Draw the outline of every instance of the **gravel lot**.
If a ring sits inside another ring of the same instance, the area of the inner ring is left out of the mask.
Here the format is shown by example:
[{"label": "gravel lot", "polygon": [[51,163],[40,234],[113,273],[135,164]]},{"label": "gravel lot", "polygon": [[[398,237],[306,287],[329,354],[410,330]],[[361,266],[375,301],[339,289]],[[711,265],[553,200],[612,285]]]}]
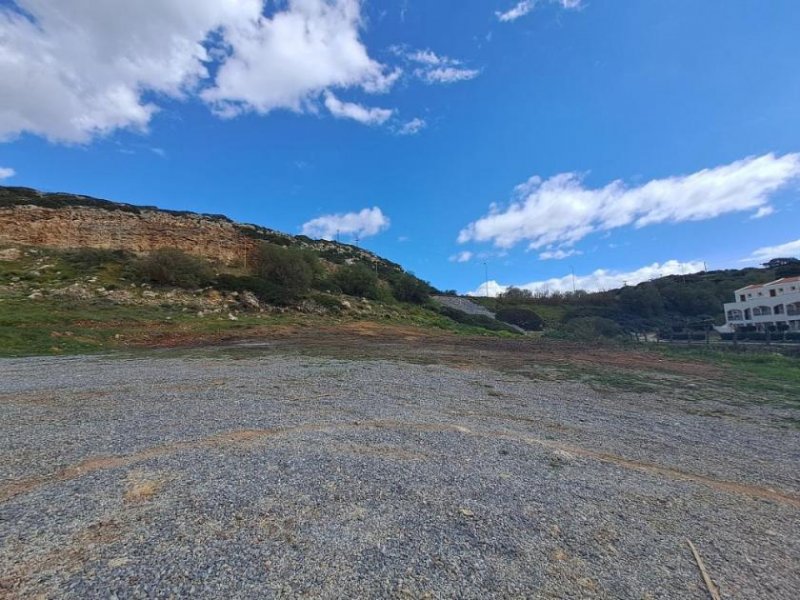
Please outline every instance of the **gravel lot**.
[{"label": "gravel lot", "polygon": [[133,358],[39,358],[4,360],[0,369],[0,598],[226,598],[312,597],[704,599],[709,597],[686,542],[692,539],[724,598],[796,600],[800,595],[800,431],[791,421],[798,413],[777,406],[683,399],[678,395],[600,393],[583,384],[563,381],[544,382],[490,370],[411,364],[389,360],[351,361],[256,352],[239,357],[216,355]]}]

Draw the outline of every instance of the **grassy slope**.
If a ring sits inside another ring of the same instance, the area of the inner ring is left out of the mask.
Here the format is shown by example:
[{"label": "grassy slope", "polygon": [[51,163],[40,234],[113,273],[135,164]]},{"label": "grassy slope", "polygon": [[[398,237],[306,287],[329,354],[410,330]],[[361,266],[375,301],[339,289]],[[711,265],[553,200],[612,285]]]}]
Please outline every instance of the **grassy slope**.
[{"label": "grassy slope", "polygon": [[[119,303],[100,297],[81,299],[55,296],[47,292],[77,283],[92,289],[129,289],[131,283],[124,280],[124,264],[112,262],[89,266],[76,263],[61,252],[43,251],[33,256],[26,255],[17,260],[0,262],[0,356],[94,352],[134,346],[197,340],[211,340],[242,336],[265,328],[325,325],[362,320],[380,321],[475,335],[499,335],[477,327],[461,325],[427,308],[394,302],[384,303],[372,302],[370,314],[335,312],[325,315],[313,315],[296,312],[238,312],[236,321],[229,319],[226,312],[199,317],[196,310],[172,304],[168,301],[155,301],[145,304]],[[28,295],[38,290],[46,290],[42,297],[31,299]],[[134,289],[134,293],[141,299],[141,291]]]}]

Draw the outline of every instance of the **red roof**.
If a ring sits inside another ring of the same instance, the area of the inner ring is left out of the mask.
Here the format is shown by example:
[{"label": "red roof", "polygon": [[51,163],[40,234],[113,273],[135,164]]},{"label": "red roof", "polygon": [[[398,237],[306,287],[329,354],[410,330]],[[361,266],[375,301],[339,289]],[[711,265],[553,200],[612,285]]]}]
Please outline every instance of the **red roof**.
[{"label": "red roof", "polygon": [[772,282],[766,285],[770,285],[792,283],[800,282],[800,276],[791,276],[793,277],[782,278]]}]

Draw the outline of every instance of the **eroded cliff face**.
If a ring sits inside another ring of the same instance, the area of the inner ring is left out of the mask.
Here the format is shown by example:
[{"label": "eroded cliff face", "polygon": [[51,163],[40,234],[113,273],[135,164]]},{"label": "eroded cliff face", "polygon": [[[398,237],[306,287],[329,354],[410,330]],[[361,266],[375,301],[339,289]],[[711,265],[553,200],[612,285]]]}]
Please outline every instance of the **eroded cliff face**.
[{"label": "eroded cliff face", "polygon": [[198,215],[176,215],[159,211],[143,210],[137,213],[83,207],[47,208],[36,206],[0,207],[0,244],[13,244],[50,247],[63,249],[84,247],[108,249],[121,249],[142,253],[166,247],[179,249],[189,253],[225,263],[245,262],[258,242],[242,233],[242,226],[224,220]]}]

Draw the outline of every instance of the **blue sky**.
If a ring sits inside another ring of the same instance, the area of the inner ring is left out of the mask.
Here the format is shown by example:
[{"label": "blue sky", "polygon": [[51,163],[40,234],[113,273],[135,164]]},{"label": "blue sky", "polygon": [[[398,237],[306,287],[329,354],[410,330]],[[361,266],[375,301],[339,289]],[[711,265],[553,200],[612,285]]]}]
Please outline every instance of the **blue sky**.
[{"label": "blue sky", "polygon": [[263,0],[163,0],[159,2],[60,0],[0,0],[0,175],[3,184],[73,192],[140,204],[215,213],[289,232],[342,236],[400,263],[442,289],[482,290],[486,262],[493,291],[511,285],[571,289],[573,271],[579,287],[604,288],[674,272],[740,266],[776,254],[800,254],[800,4],[792,0],[724,0],[649,2],[629,0],[449,1]]}]

